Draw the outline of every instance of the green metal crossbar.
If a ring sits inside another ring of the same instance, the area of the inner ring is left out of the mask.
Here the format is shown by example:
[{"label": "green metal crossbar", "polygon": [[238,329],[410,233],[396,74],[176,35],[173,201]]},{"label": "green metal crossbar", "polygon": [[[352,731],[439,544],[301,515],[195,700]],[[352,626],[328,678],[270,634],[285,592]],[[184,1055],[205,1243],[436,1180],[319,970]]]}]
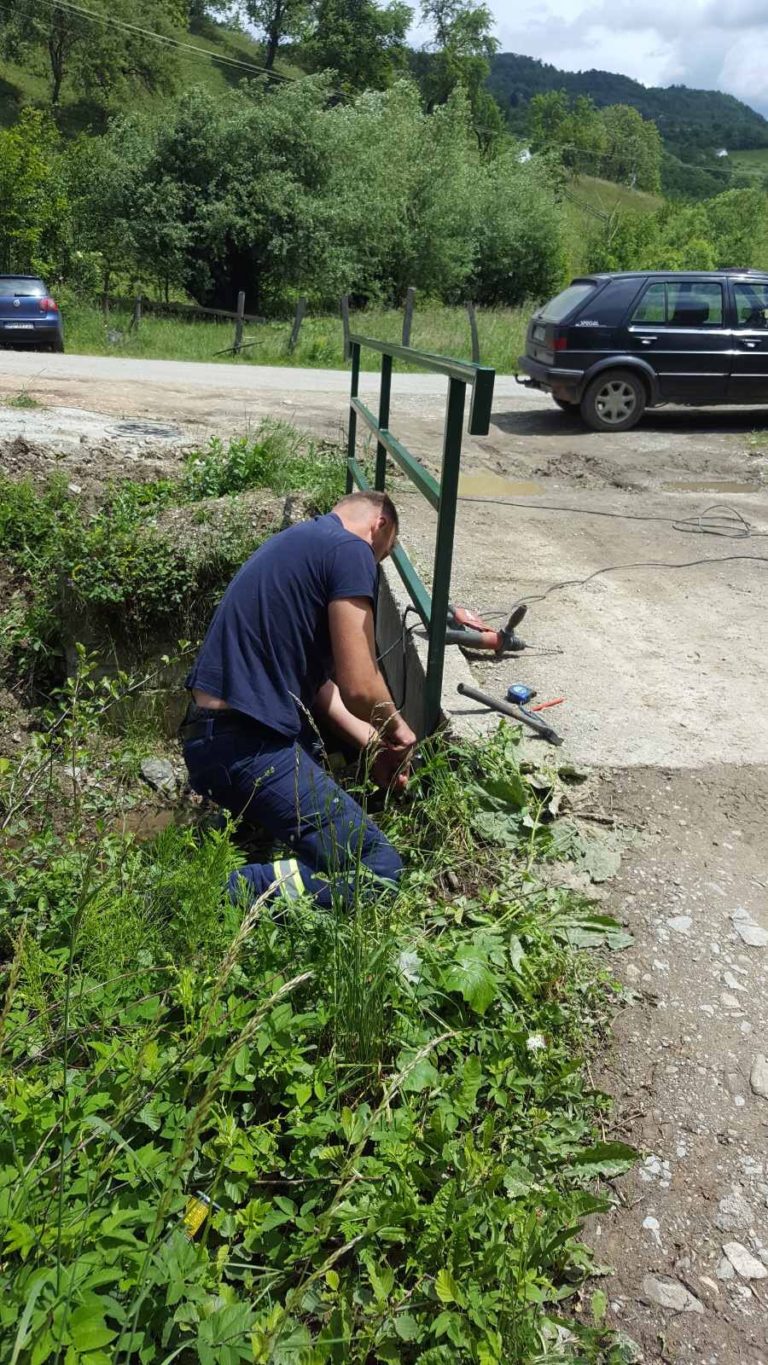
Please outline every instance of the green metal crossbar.
[{"label": "green metal crossbar", "polygon": [[[439,722],[458,488],[467,385],[472,388],[468,430],[471,435],[488,435],[495,379],[495,370],[354,334],[350,338],[352,370],[347,458],[347,491],[372,487],[356,457],[358,418],[376,436],[375,490],[385,490],[387,454],[396,462],[438,514],[432,597],[403,549],[398,545],[391,556],[414,606],[428,632],[429,643],[425,692],[425,727],[428,734]],[[449,381],[440,483],[389,430],[393,361],[398,359],[429,372],[445,375]],[[360,360],[362,347],[381,353],[378,418],[359,398]]]}]

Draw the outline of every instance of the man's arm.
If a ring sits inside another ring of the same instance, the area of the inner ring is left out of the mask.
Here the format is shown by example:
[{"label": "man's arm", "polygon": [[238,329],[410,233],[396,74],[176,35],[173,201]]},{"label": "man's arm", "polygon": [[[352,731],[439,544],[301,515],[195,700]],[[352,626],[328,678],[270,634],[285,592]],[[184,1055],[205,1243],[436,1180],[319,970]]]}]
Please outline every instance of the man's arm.
[{"label": "man's arm", "polygon": [[377,732],[371,724],[353,715],[345,705],[335,682],[329,680],[318,690],[312,710],[317,718],[326,721],[336,733],[362,750],[367,745],[376,739]]},{"label": "man's arm", "polygon": [[336,681],[343,704],[352,715],[374,727],[384,743],[390,747],[408,749],[418,742],[414,733],[397,712],[386,682],[377,665],[372,604],[367,598],[343,598],[331,602],[328,609],[330,633]]}]

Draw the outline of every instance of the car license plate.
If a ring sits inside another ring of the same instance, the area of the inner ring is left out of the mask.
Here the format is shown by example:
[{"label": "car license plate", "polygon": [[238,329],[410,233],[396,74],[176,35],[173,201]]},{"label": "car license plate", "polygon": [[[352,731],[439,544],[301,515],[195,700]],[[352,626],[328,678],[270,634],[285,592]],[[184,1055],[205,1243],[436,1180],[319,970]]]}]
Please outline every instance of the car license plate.
[{"label": "car license plate", "polygon": [[34,330],[34,324],[30,322],[8,322],[4,324],[6,330]]}]

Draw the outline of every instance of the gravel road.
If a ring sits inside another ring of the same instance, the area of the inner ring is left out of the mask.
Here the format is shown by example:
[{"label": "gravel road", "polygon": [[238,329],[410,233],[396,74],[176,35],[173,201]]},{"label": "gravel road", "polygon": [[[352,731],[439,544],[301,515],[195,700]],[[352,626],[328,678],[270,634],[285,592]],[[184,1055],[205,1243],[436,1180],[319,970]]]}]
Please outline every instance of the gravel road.
[{"label": "gravel road", "polygon": [[[768,709],[765,705],[765,637],[768,540],[768,445],[759,438],[766,414],[752,410],[657,410],[634,432],[612,437],[592,433],[507,377],[498,381],[491,435],[466,442],[455,548],[453,599],[503,616],[520,597],[531,602],[523,633],[533,647],[513,661],[472,660],[478,682],[500,696],[512,680],[533,684],[542,698],[567,697],[549,716],[566,740],[558,755],[590,766],[597,829],[609,824],[626,846],[619,878],[596,893],[635,933],[635,946],[611,962],[629,1001],[603,1058],[599,1081],[616,1096],[618,1129],[643,1150],[644,1165],[618,1187],[616,1208],[589,1229],[600,1261],[615,1268],[604,1284],[609,1300],[608,1319],[637,1342],[636,1361],[701,1365],[768,1365],[765,1310],[768,1257],[768,884],[764,843],[768,813]],[[125,466],[157,473],[179,459],[180,443],[246,429],[266,415],[287,418],[325,437],[343,434],[348,377],[346,373],[16,354],[0,355],[0,394],[28,393],[46,407],[26,410],[0,407],[0,469],[40,471],[49,455],[71,478]],[[446,382],[430,375],[398,378],[390,426],[432,469],[438,469]],[[421,498],[398,486],[405,545],[427,576],[433,555],[434,521]],[[376,377],[365,376],[364,392],[376,393]],[[592,579],[550,592],[559,581]],[[707,564],[664,569],[696,558]]]}]

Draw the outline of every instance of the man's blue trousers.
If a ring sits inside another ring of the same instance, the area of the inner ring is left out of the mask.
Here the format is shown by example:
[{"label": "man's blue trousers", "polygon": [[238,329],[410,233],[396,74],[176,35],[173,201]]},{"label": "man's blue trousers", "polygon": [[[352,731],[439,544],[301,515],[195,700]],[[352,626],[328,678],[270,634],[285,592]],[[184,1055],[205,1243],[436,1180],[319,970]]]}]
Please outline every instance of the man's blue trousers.
[{"label": "man's blue trousers", "polygon": [[292,899],[307,891],[319,907],[351,903],[360,889],[374,881],[395,885],[403,868],[399,855],[382,833],[302,745],[235,713],[195,707],[194,737],[184,741],[184,756],[193,789],[226,809],[241,821],[265,828],[291,855],[276,862],[248,864],[231,875],[229,887],[233,900],[245,896],[251,902],[275,885],[274,895]]}]

